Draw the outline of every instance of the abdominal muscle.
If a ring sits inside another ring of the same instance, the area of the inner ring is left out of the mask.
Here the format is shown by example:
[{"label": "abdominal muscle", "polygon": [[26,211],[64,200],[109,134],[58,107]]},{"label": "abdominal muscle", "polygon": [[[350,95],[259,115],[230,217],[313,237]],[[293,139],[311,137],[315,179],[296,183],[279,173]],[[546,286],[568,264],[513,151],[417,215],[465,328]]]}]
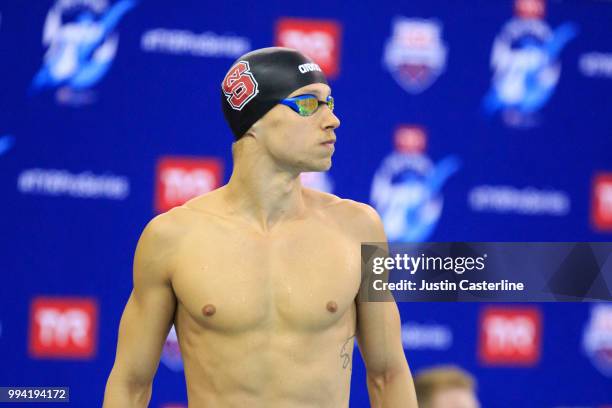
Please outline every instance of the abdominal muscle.
[{"label": "abdominal muscle", "polygon": [[290,408],[322,407],[339,408],[348,407],[356,315],[354,303],[334,324],[319,329],[299,327],[281,319],[268,319],[255,326],[238,331],[218,330],[202,327],[179,303],[175,321],[181,352],[183,356],[189,403],[189,408],[277,407]]}]

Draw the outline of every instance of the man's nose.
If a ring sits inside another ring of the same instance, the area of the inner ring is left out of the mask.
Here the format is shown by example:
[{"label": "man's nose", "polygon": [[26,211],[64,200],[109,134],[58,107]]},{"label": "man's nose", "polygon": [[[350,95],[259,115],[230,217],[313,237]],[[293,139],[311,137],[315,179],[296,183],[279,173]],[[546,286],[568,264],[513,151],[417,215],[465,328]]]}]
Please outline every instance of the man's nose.
[{"label": "man's nose", "polygon": [[324,117],[322,123],[322,127],[327,130],[333,130],[339,127],[341,122],[338,118],[327,106],[323,106],[324,113]]}]

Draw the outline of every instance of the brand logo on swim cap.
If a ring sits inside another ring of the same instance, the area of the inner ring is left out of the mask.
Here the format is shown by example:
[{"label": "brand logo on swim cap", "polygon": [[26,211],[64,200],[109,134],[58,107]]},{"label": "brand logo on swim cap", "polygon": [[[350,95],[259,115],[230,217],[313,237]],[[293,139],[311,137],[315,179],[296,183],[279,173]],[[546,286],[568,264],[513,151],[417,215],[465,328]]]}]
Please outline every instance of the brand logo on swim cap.
[{"label": "brand logo on swim cap", "polygon": [[232,108],[239,111],[251,100],[258,94],[258,84],[254,77],[250,71],[250,67],[248,61],[240,61],[230,69],[223,81],[222,85],[222,89],[226,97],[228,102]]},{"label": "brand logo on swim cap", "polygon": [[322,72],[322,71],[318,64],[314,63],[306,63],[298,66],[299,71],[303,74],[310,72],[317,71]]}]

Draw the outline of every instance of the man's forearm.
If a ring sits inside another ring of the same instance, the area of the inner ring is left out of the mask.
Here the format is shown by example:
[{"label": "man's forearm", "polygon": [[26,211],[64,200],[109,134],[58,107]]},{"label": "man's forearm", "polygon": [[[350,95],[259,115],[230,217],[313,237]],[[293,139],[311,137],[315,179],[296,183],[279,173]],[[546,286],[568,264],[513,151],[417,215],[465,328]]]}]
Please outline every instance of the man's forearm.
[{"label": "man's forearm", "polygon": [[388,370],[383,373],[375,375],[368,374],[367,379],[367,383],[370,400],[371,408],[418,408],[415,390],[411,374],[407,365],[397,370]]},{"label": "man's forearm", "polygon": [[103,408],[146,408],[150,400],[152,388],[152,383],[137,383],[122,379],[118,375],[110,374],[106,387],[104,397]]}]

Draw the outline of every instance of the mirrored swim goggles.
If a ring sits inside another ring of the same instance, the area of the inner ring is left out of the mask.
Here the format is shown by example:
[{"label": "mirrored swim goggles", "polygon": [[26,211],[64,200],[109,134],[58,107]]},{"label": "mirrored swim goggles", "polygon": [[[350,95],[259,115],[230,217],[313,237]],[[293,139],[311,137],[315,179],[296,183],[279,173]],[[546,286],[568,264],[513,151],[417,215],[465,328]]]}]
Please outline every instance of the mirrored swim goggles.
[{"label": "mirrored swim goggles", "polygon": [[314,114],[318,109],[322,105],[327,105],[329,109],[333,112],[334,108],[334,99],[331,95],[327,97],[325,101],[318,100],[316,96],[310,94],[306,94],[290,98],[283,99],[278,103],[289,107],[301,116],[310,116]]}]

